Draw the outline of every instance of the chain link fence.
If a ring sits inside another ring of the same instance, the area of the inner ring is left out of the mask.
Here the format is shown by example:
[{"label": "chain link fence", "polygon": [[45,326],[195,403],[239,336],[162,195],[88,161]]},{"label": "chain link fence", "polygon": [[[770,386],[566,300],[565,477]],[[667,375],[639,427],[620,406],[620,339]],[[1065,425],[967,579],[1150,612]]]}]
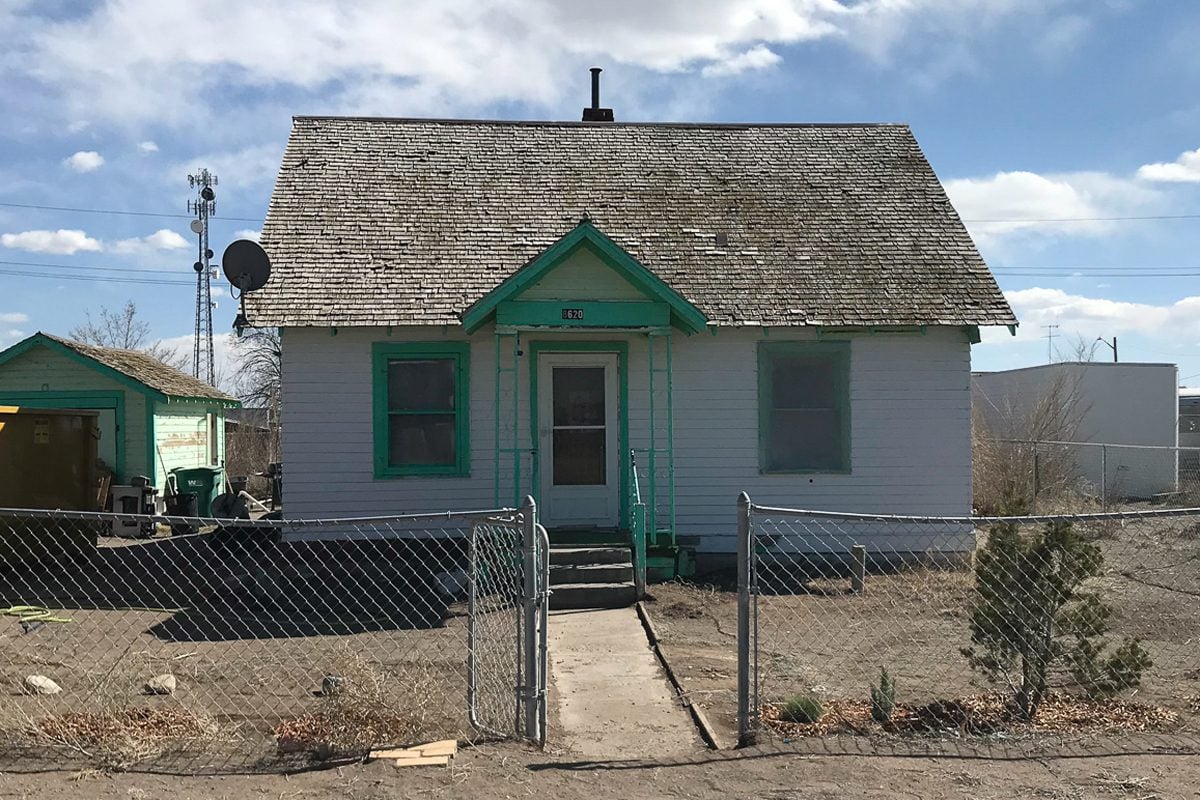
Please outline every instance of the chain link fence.
[{"label": "chain link fence", "polygon": [[744,744],[766,739],[806,742],[820,749],[872,751],[887,747],[925,751],[980,749],[1122,752],[1200,748],[1200,509],[1056,516],[933,518],[836,514],[755,506],[743,497],[739,543],[739,737]]},{"label": "chain link fence", "polygon": [[443,738],[525,737],[544,741],[544,660],[546,544],[531,502],[524,509],[344,520],[239,521],[0,509],[0,748],[0,770],[35,769],[48,765],[197,772],[288,768],[317,759],[361,757],[374,747],[397,746]]},{"label": "chain link fence", "polygon": [[1176,507],[1200,504],[1200,448],[1191,447],[1129,445],[1108,443],[1003,439],[983,439],[976,443],[976,483],[985,495],[991,494],[996,502],[1013,495],[1024,499],[1030,511],[1051,513],[1091,504],[1097,509],[1112,508],[1128,501],[1156,499]]}]

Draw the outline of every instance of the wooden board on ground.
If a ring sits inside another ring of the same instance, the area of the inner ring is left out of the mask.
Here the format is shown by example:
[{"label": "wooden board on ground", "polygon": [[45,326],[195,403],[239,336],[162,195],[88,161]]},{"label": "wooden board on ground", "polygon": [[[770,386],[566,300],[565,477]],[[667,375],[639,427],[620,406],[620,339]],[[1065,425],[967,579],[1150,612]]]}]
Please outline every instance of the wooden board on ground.
[{"label": "wooden board on ground", "polygon": [[405,748],[396,748],[377,750],[370,752],[370,759],[394,759],[396,766],[410,766],[426,764],[447,765],[449,761],[457,752],[457,740],[443,740]]}]

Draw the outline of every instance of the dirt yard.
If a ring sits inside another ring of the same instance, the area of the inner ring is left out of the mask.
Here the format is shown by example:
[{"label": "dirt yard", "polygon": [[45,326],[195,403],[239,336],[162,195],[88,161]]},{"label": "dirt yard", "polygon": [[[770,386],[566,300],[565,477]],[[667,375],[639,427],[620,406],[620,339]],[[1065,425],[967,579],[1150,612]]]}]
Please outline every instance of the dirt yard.
[{"label": "dirt yard", "polygon": [[336,768],[291,775],[216,776],[194,778],[144,774],[74,774],[64,771],[41,774],[0,774],[0,799],[37,800],[69,796],[111,800],[240,800],[245,797],[290,800],[384,800],[388,798],[471,798],[475,800],[526,797],[585,800],[608,797],[695,798],[706,800],[914,800],[1043,798],[1047,800],[1193,800],[1200,796],[1200,758],[1164,755],[1053,759],[995,760],[964,758],[904,758],[873,756],[802,756],[789,749],[760,748],[736,753],[698,752],[692,757],[656,762],[616,761],[584,764],[551,752],[543,754],[516,745],[463,751],[451,766],[398,769],[387,763],[352,764]]},{"label": "dirt yard", "polygon": [[[846,577],[817,577],[787,591],[765,591],[758,597],[759,689],[764,704],[798,694],[812,694],[824,702],[868,702],[868,689],[885,666],[896,681],[898,701],[914,704],[985,694],[997,689],[970,669],[960,650],[970,644],[968,624],[973,593],[973,572],[968,568],[946,569],[911,566],[885,574],[870,574],[864,595],[851,595]],[[1096,526],[1085,534],[1099,544],[1106,558],[1103,574],[1087,586],[1113,606],[1112,638],[1136,637],[1155,662],[1129,700],[1164,710],[1172,722],[1151,729],[1114,732],[1090,729],[1085,736],[1039,742],[1050,751],[1071,750],[1119,752],[1145,743],[1145,733],[1154,733],[1154,747],[1200,746],[1200,538],[1192,517]],[[704,711],[726,744],[736,742],[736,595],[725,578],[716,585],[672,583],[651,587],[654,600],[645,605],[660,634],[667,657],[692,701]],[[861,751],[865,744],[840,737],[806,744],[814,749]],[[760,578],[766,585],[769,569],[760,569]],[[997,741],[982,743],[994,749]]]}]

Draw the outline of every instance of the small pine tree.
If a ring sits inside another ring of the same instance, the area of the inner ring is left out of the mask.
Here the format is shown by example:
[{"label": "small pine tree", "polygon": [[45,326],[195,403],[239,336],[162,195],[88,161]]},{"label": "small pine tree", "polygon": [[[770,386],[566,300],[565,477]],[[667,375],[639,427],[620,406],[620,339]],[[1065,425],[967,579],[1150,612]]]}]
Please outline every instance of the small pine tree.
[{"label": "small pine tree", "polygon": [[1093,698],[1109,697],[1139,684],[1142,672],[1151,666],[1150,658],[1136,640],[1127,640],[1105,658],[1105,639],[1113,611],[1093,593],[1080,591],[1080,585],[1103,569],[1103,556],[1097,544],[1085,541],[1067,521],[1051,521],[1031,536],[1022,536],[1014,523],[999,523],[991,527],[987,544],[980,552],[976,567],[976,602],[970,618],[971,646],[962,650],[971,665],[993,681],[1007,682],[1012,689],[1014,704],[1024,718],[1033,720],[1045,697],[1052,669],[1063,668],[1077,687]]},{"label": "small pine tree", "polygon": [[817,698],[807,695],[798,695],[790,698],[783,703],[780,709],[780,719],[786,722],[805,724],[814,724],[820,720],[824,712],[823,706]]},{"label": "small pine tree", "polygon": [[891,719],[895,708],[895,684],[885,667],[881,667],[879,687],[872,686],[870,690],[871,704],[871,716],[876,722],[885,723]]}]

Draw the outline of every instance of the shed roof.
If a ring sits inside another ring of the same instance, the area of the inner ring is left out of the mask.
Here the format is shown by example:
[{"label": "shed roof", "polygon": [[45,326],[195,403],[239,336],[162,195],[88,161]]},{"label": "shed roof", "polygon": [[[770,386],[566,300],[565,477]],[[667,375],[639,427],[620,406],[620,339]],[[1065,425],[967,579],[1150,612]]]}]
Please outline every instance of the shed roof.
[{"label": "shed roof", "polygon": [[260,238],[274,265],[267,287],[245,298],[253,325],[401,325],[458,324],[462,312],[576,226],[585,214],[605,234],[718,325],[1012,325],[1017,321],[907,125],[765,125],[580,123],[296,117]]},{"label": "shed roof", "polygon": [[141,351],[91,345],[41,332],[39,332],[0,353],[0,364],[38,345],[61,348],[133,381],[168,398],[181,399],[214,400],[224,405],[239,404],[238,400],[203,382],[176,369]]}]

